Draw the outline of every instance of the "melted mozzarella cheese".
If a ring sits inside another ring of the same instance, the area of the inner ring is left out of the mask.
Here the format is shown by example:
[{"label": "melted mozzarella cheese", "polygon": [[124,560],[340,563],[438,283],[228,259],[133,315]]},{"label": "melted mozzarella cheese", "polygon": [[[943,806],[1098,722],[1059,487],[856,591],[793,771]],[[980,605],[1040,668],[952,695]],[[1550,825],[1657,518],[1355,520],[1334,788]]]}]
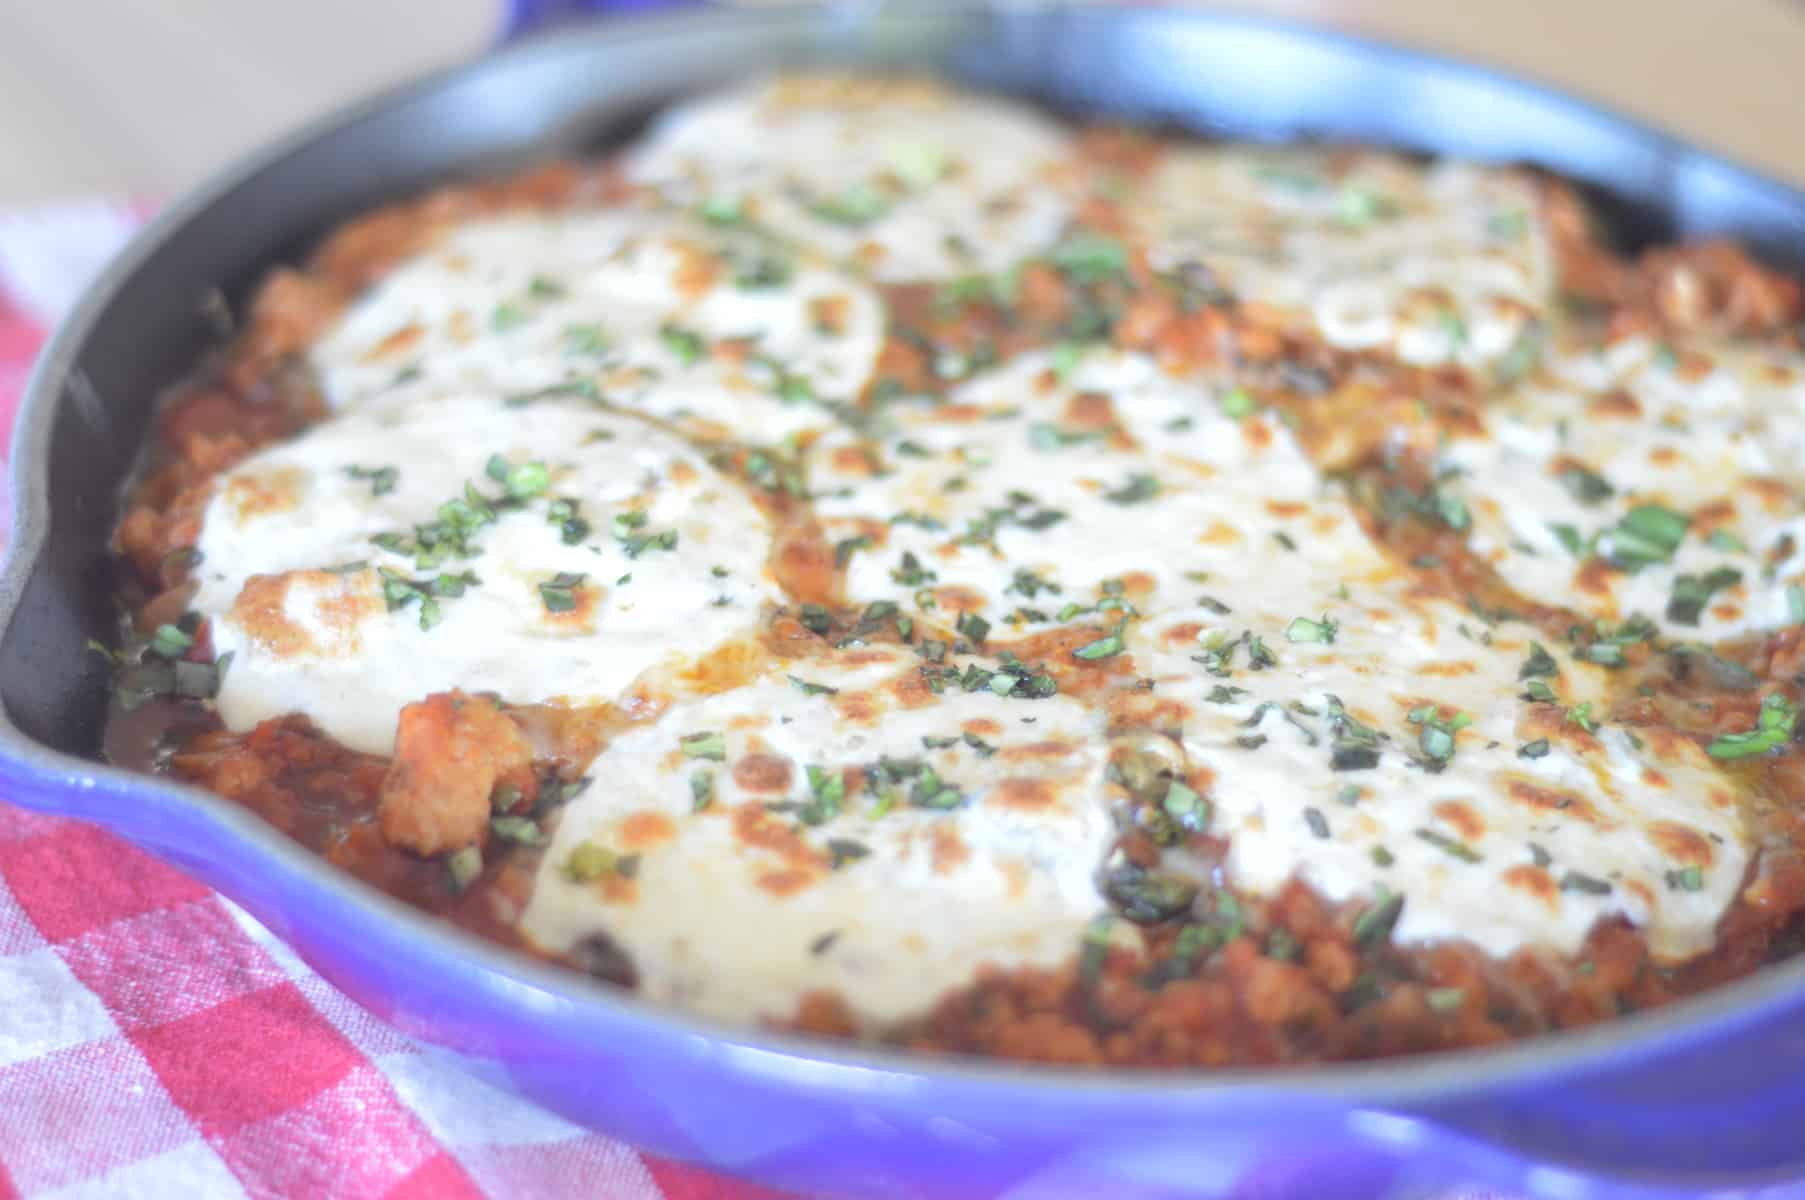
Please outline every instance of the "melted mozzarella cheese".
[{"label": "melted mozzarella cheese", "polygon": [[865,387],[884,331],[882,306],[870,288],[753,233],[707,226],[637,209],[510,215],[461,225],[426,252],[398,266],[358,300],[311,350],[310,361],[334,407],[352,406],[397,386],[428,391],[453,386],[505,393],[524,404],[537,394],[562,390],[602,395],[618,405],[676,421],[700,435],[767,442],[826,423],[827,411],[816,401],[846,401]]},{"label": "melted mozzarella cheese", "polygon": [[[1454,604],[1414,595],[1406,579],[1376,575],[1335,593],[1310,597],[1250,584],[1229,595],[1230,614],[1201,609],[1166,613],[1138,627],[1130,648],[1160,697],[1185,703],[1183,746],[1191,768],[1207,772],[1216,833],[1229,839],[1232,882],[1258,893],[1272,893],[1295,875],[1334,901],[1389,892],[1406,897],[1393,937],[1406,942],[1465,939],[1500,957],[1530,946],[1571,954],[1600,919],[1620,916],[1642,927],[1656,956],[1678,960],[1710,948],[1718,920],[1740,888],[1751,851],[1730,786],[1691,739],[1611,724],[1603,708],[1603,671],[1558,655],[1559,675],[1546,677],[1562,706],[1526,702],[1518,672],[1531,653],[1531,631],[1505,624],[1490,630]],[[1372,763],[1335,770],[1335,703],[1380,738]],[[1472,723],[1452,732],[1452,756],[1438,763],[1423,732],[1424,705],[1452,728],[1463,713]],[[1255,670],[1244,644],[1211,666],[1199,659],[1245,632],[1260,637],[1277,664]],[[1285,632],[1298,615],[1337,622],[1333,642],[1288,640]],[[1562,705],[1596,707],[1595,733],[1563,716]]]},{"label": "melted mozzarella cheese", "polygon": [[[1069,603],[1091,606],[1105,581],[1124,580],[1142,610],[1186,601],[1252,569],[1272,579],[1303,580],[1357,568],[1372,552],[1346,505],[1332,495],[1279,421],[1265,413],[1233,419],[1221,411],[1226,384],[1169,377],[1144,356],[1093,350],[1058,381],[1049,355],[1032,353],[956,389],[942,405],[898,403],[889,428],[869,446],[846,434],[825,437],[811,452],[810,477],[822,523],[833,540],[872,539],[850,558],[846,594],[857,603],[888,599],[932,617],[955,609],[981,612],[1002,636],[1043,623]],[[1024,584],[1023,571],[1059,590]]]},{"label": "melted mozzarella cheese", "polygon": [[[1473,546],[1514,589],[1610,621],[1645,615],[1673,636],[1719,640],[1796,621],[1788,594],[1805,576],[1805,513],[1788,482],[1799,472],[1786,443],[1805,397],[1797,376],[1735,354],[1693,365],[1633,341],[1602,355],[1580,354],[1552,362],[1550,376],[1501,398],[1487,410],[1485,436],[1453,442],[1444,465],[1459,473],[1445,485],[1466,498],[1474,516]],[[1633,571],[1601,568],[1615,550],[1616,528],[1640,505],[1663,505],[1691,521],[1670,560],[1651,562]],[[1689,580],[1700,581],[1724,571],[1703,607],[1674,604]]]},{"label": "melted mozzarella cheese", "polygon": [[[358,750],[388,753],[400,707],[431,693],[454,688],[497,692],[510,701],[612,702],[645,671],[683,663],[756,626],[763,604],[777,595],[764,573],[771,531],[752,501],[685,444],[638,419],[567,401],[549,401],[523,416],[488,396],[456,393],[363,407],[253,456],[223,476],[205,515],[195,609],[211,619],[216,650],[233,655],[217,704],[234,730],[289,712],[305,713],[336,739]],[[470,534],[471,553],[422,569],[413,554],[381,549],[371,539],[391,533],[409,537],[472,484],[482,496],[500,497],[502,485],[484,473],[492,453],[513,465],[544,463],[550,487]],[[424,597],[378,575],[379,569],[429,585],[440,576],[475,575],[458,594],[432,597],[442,620],[423,630]],[[586,530],[550,519],[554,499],[575,500]],[[551,611],[542,584],[569,601],[565,611]],[[368,476],[383,467],[395,471],[388,488]],[[582,583],[558,589],[559,574],[582,576]],[[632,537],[676,538],[635,548]]]},{"label": "melted mozzarella cheese", "polygon": [[1389,349],[1407,362],[1482,364],[1498,360],[1515,348],[1553,298],[1553,272],[1533,187],[1522,175],[1465,164],[1415,165],[1396,155],[1328,149],[1209,146],[1170,149],[1125,204],[1146,242],[1156,268],[1202,263],[1242,298],[1275,309],[1341,349]]},{"label": "melted mozzarella cheese", "polygon": [[[923,697],[895,684],[917,674],[913,653],[875,649],[780,667],[768,677],[731,692],[675,706],[655,724],[619,736],[591,767],[592,785],[564,810],[521,927],[540,946],[559,953],[600,932],[631,957],[646,997],[727,1020],[789,1019],[810,992],[835,991],[859,1021],[879,1026],[917,1015],[982,966],[1057,965],[1075,952],[1087,922],[1102,909],[1094,875],[1113,833],[1103,783],[1106,753],[1101,714],[1068,699],[1002,699],[986,691]],[[572,879],[565,868],[584,843],[639,858],[631,878]],[[809,814],[821,791],[811,787],[810,768],[844,788],[838,812]],[[685,753],[702,735],[720,735],[720,760]],[[914,801],[951,788],[957,807],[927,809]],[[706,777],[709,802],[697,811],[697,773]],[[939,781],[924,794],[922,765]],[[882,784],[860,771],[889,771]]]},{"label": "melted mozzarella cheese", "polygon": [[779,79],[679,106],[663,117],[627,158],[630,175],[676,198],[738,204],[758,223],[843,261],[860,264],[879,279],[896,280],[1000,271],[1044,248],[1059,234],[1070,207],[1051,183],[1067,150],[1067,137],[1057,124],[1025,107],[992,98],[961,97],[931,83],[817,78]]}]

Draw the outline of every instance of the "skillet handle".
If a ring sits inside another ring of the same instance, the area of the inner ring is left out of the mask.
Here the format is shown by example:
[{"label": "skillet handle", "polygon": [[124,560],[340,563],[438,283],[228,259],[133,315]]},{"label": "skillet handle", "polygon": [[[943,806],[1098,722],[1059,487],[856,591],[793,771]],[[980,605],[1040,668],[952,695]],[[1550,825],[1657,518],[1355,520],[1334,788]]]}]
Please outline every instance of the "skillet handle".
[{"label": "skillet handle", "polygon": [[[1729,1005],[1708,995],[1693,1002],[1693,1019],[1675,1019],[1656,1036],[1573,1065],[1551,1041],[1543,1070],[1382,1113],[1366,1113],[1359,1124],[1371,1140],[1460,1160],[1487,1182],[1532,1196],[1583,1195],[1618,1200],[1714,1195],[1797,1196],[1805,1190],[1805,996],[1796,985],[1755,979],[1766,994]],[[1590,1189],[1575,1190],[1575,1180],[1585,1180]]]},{"label": "skillet handle", "polygon": [[619,14],[642,13],[674,8],[695,6],[701,0],[506,0],[498,41],[505,43],[536,33],[546,28],[587,18],[591,19]]}]

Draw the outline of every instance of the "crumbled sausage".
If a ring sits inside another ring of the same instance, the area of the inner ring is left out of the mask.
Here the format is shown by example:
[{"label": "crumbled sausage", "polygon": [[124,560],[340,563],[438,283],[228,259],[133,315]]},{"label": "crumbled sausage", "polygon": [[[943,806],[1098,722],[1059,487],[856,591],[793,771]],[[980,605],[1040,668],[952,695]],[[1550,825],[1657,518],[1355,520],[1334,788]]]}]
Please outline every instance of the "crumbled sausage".
[{"label": "crumbled sausage", "polygon": [[518,726],[489,699],[454,691],[436,694],[401,709],[393,761],[381,787],[379,816],[384,837],[392,844],[430,856],[480,843],[488,825],[491,792],[503,782],[525,791],[533,786],[531,745]]}]

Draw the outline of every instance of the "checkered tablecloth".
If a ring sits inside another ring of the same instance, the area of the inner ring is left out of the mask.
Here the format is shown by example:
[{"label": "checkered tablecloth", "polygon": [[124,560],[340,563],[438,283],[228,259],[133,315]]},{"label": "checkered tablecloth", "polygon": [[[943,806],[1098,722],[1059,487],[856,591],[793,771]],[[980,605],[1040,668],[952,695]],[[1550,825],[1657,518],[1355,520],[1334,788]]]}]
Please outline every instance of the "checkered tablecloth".
[{"label": "checkered tablecloth", "polygon": [[[32,814],[0,801],[0,1200],[13,1197],[304,1198],[621,1197],[630,1200],[756,1200],[776,1193],[647,1156],[583,1130],[482,1080],[481,1067],[391,1031],[319,978],[261,926],[215,893],[94,826]],[[43,333],[141,218],[133,206],[93,203],[0,217],[0,456],[5,453],[18,396]]]}]

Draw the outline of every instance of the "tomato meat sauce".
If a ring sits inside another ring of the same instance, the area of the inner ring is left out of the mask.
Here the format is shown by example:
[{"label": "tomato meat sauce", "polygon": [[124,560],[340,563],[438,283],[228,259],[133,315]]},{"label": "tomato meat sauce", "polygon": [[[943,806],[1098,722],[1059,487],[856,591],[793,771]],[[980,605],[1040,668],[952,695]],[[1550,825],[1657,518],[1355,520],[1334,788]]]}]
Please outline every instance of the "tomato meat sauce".
[{"label": "tomato meat sauce", "polygon": [[[1299,879],[1263,895],[1235,886],[1231,836],[1186,814],[1207,810],[1216,780],[1144,749],[1186,719],[1106,632],[1056,627],[1057,607],[1017,577],[1021,601],[1053,626],[1006,643],[1021,671],[989,686],[1073,697],[1108,708],[1119,827],[1099,886],[1109,902],[1058,966],[983,966],[914,1018],[874,1031],[833,991],[814,991],[776,1022],[831,1036],[876,1036],[915,1050],[1097,1066],[1202,1067],[1360,1059],[1492,1044],[1652,1008],[1754,971],[1798,947],[1805,893],[1805,766],[1793,734],[1805,648],[1805,605],[1786,623],[1704,643],[1596,620],[1564,595],[1524,594],[1503,559],[1475,544],[1485,515],[1457,496],[1442,459],[1449,443],[1487,437],[1489,415],[1536,361],[1414,361],[1388,347],[1337,345],[1290,310],[1248,295],[1203,256],[1174,263],[1153,252],[1133,200],[1174,152],[1169,142],[1130,130],[1090,130],[1074,136],[1066,188],[1079,187],[1060,241],[1003,274],[881,284],[885,326],[870,377],[841,419],[856,429],[900,395],[943,404],[959,381],[1049,349],[1088,344],[1143,355],[1167,373],[1214,372],[1235,384],[1196,400],[1269,415],[1343,494],[1360,528],[1423,594],[1460,603],[1481,632],[1504,620],[1611,672],[1608,694],[1577,715],[1521,679],[1547,730],[1522,753],[1611,725],[1704,748],[1724,777],[1756,851],[1705,952],[1669,962],[1622,916],[1597,921],[1574,954],[1530,946],[1499,957],[1462,941],[1394,941],[1405,898],[1381,891],[1333,902]],[[612,162],[556,165],[508,180],[451,187],[359,217],[329,237],[303,266],[271,274],[233,337],[164,401],[114,539],[128,606],[106,752],[115,762],[193,782],[235,802],[362,881],[502,943],[543,954],[517,933],[561,806],[589,785],[584,768],[616,737],[663,715],[673,694],[655,680],[600,706],[513,702],[479,687],[424,695],[402,710],[391,754],[353,751],[298,713],[228,730],[212,707],[220,673],[208,621],[190,614],[202,524],[226,471],[333,416],[307,351],[364,293],[455,228],[479,219],[608,209],[637,202],[644,189]],[[1795,354],[1800,288],[1727,243],[1662,247],[1630,260],[1607,248],[1575,192],[1553,178],[1531,177],[1557,298],[1530,326],[1533,356],[1555,323],[1569,346],[1673,345],[1677,369],[1709,374],[1712,346],[1758,346]],[[1001,620],[918,561],[924,615],[908,625],[847,591],[849,561],[890,536],[894,520],[840,541],[827,536],[799,467],[814,437],[713,445],[711,463],[746,486],[775,531],[770,572],[782,594],[751,641],[712,653],[680,683],[704,694],[729,691],[772,661],[796,667],[853,645],[916,649],[930,633],[954,645],[1004,644]],[[1079,394],[1051,439],[1133,442],[1108,394]],[[618,985],[633,985],[636,963],[601,932],[552,957]],[[727,768],[739,787],[776,794],[803,785],[803,764],[765,754]],[[1741,585],[1694,575],[1666,612],[1695,617]],[[1525,862],[1516,879],[1527,891],[1584,891],[1599,880]],[[1416,717],[1430,763],[1463,736],[1453,713]],[[633,853],[565,866],[631,891]],[[1621,584],[1629,533],[1589,547],[1605,585]],[[1155,585],[1124,578],[1112,594],[1125,625]],[[1678,834],[1667,886],[1682,893],[1699,885],[1686,849]],[[1344,190],[1352,230],[1392,201]],[[1340,724],[1344,765],[1364,763],[1358,718]],[[1484,823],[1457,805],[1445,810],[1453,846]],[[549,610],[603,582],[569,581],[543,594]],[[813,308],[829,334],[847,320],[843,300]],[[1637,547],[1659,558],[1660,522],[1645,516]],[[1299,640],[1335,637],[1324,616],[1293,627]],[[709,261],[702,288],[723,272],[779,269]],[[843,718],[856,721],[871,701],[837,696]],[[1169,856],[1188,863],[1182,884],[1159,873]],[[930,704],[939,687],[920,684],[901,704]],[[1111,481],[1129,503],[1155,486]],[[836,464],[862,472],[856,450]]]}]

